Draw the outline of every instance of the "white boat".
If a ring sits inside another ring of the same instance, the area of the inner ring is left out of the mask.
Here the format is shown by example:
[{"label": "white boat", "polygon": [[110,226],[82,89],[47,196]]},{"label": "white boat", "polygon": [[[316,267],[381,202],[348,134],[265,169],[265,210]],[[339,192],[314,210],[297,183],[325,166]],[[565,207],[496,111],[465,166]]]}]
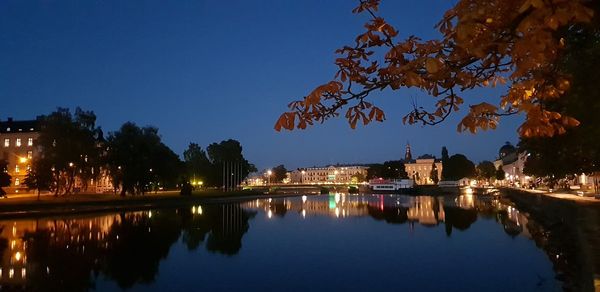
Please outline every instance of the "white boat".
[{"label": "white boat", "polygon": [[410,179],[374,179],[369,181],[369,186],[371,190],[375,192],[375,191],[379,192],[384,191],[395,191],[411,189],[414,187],[414,181]]}]

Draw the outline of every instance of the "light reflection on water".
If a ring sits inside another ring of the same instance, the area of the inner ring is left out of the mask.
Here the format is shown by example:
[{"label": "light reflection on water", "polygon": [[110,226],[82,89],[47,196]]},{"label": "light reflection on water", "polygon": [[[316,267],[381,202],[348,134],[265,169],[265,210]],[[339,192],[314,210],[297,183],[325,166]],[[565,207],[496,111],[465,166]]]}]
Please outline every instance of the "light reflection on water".
[{"label": "light reflection on water", "polygon": [[[383,195],[351,195],[338,193],[330,195],[259,199],[240,203],[196,205],[173,209],[163,209],[61,218],[16,219],[0,221],[0,249],[2,256],[0,267],[0,283],[2,287],[65,291],[131,289],[149,290],[224,289],[273,289],[274,284],[280,290],[384,290],[399,283],[408,290],[508,290],[559,290],[560,284],[553,278],[552,265],[542,250],[537,249],[528,228],[528,218],[509,203],[489,197],[484,199],[469,195],[446,197]],[[354,278],[348,271],[360,271],[365,278]],[[329,280],[313,282],[326,275]]]}]

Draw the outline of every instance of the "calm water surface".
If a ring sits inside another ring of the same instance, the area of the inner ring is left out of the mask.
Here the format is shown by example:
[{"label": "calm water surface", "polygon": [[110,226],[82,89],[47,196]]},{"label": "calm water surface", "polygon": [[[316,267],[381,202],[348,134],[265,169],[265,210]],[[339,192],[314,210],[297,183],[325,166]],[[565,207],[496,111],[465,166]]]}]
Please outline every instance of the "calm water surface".
[{"label": "calm water surface", "polygon": [[562,256],[576,257],[562,251],[551,235],[556,233],[533,219],[529,212],[520,211],[512,201],[466,195],[454,197],[414,197],[394,195],[352,195],[337,194],[271,199],[262,199],[237,203],[197,205],[173,209],[156,209],[143,211],[55,218],[1,220],[0,248],[2,255],[0,283],[4,289],[63,291],[97,290],[102,291],[126,290],[135,291],[265,290],[270,291],[324,290],[381,291],[385,290],[422,291],[561,291],[565,282],[576,276],[561,273]]}]

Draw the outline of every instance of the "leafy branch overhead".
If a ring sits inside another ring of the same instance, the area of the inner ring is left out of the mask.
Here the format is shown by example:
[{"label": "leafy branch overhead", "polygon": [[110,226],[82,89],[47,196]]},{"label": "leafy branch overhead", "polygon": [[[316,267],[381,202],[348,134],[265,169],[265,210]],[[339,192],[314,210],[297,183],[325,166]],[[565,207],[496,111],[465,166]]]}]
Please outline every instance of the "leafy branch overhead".
[{"label": "leafy branch overhead", "polygon": [[354,13],[367,13],[372,17],[365,25],[365,31],[357,36],[353,45],[343,47],[337,50],[338,57],[335,62],[338,68],[333,80],[318,87],[301,100],[289,103],[290,111],[282,114],[274,126],[276,130],[297,128],[302,129],[317,122],[321,123],[330,118],[339,116],[345,108],[345,117],[353,129],[360,123],[366,125],[373,121],[385,121],[384,111],[368,100],[372,92],[387,89],[395,90],[413,87],[425,92],[436,100],[434,108],[427,109],[414,105],[412,110],[403,117],[403,123],[430,125],[438,124],[463,106],[463,92],[480,87],[493,87],[499,84],[507,85],[507,91],[500,96],[497,104],[482,102],[469,105],[468,112],[458,125],[458,132],[467,130],[473,133],[480,129],[495,129],[502,116],[520,113],[525,114],[525,122],[518,128],[521,136],[551,136],[564,133],[568,128],[580,125],[576,119],[544,107],[545,102],[561,98],[570,86],[569,76],[558,69],[566,45],[565,36],[577,24],[590,23],[595,11],[586,5],[593,1],[579,0],[460,0],[452,9],[448,10],[437,26],[443,37],[438,40],[423,40],[413,35],[404,40],[398,40],[398,30],[376,14],[381,0],[361,0]]}]

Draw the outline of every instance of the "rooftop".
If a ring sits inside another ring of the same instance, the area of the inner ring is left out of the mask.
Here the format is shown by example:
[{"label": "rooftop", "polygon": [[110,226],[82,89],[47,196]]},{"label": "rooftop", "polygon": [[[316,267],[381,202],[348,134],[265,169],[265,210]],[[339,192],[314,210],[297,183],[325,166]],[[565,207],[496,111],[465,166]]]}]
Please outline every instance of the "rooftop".
[{"label": "rooftop", "polygon": [[0,133],[8,133],[31,132],[36,132],[40,131],[40,124],[39,120],[30,120],[16,121],[11,118],[7,118],[9,119],[5,121],[0,121]]}]

